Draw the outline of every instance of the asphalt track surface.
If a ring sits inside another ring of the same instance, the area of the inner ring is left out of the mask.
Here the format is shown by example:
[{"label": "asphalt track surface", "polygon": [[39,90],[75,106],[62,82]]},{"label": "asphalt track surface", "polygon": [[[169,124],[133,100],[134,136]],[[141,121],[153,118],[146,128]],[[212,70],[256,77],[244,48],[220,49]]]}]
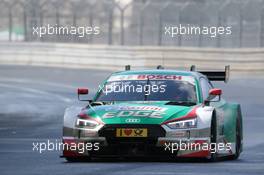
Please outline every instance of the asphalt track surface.
[{"label": "asphalt track surface", "polygon": [[234,161],[222,161],[214,163],[200,162],[145,160],[119,160],[111,159],[80,163],[67,163],[64,159],[59,158],[61,151],[48,151],[41,153],[33,149],[33,142],[47,142],[48,139],[55,142],[60,140],[62,132],[62,123],[64,110],[67,106],[76,105],[83,105],[76,100],[76,87],[89,87],[92,96],[98,87],[99,83],[111,73],[103,71],[37,67],[23,66],[14,66],[0,65],[0,175],[31,174],[58,174],[65,175],[69,174],[88,175],[97,175],[101,174],[114,175],[136,175],[140,174],[147,175],[161,174],[170,175],[177,174],[184,175],[215,174],[219,175],[224,174],[241,175],[260,174],[264,174],[264,117],[263,113],[264,107],[264,76],[236,76],[227,84],[217,82],[216,86],[222,88],[225,99],[241,103],[243,116],[244,128],[244,151],[239,159]]}]

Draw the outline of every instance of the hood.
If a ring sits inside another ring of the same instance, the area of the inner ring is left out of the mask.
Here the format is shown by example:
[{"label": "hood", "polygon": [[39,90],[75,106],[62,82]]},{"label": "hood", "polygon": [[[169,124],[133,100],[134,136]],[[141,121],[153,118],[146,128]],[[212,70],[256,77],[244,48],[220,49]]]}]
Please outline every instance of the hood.
[{"label": "hood", "polygon": [[91,109],[85,109],[81,112],[91,117],[96,118],[102,121],[106,124],[160,124],[166,121],[174,119],[179,118],[187,114],[190,110],[194,108],[194,106],[167,105],[168,102],[141,102],[119,103],[111,105],[96,106]]}]

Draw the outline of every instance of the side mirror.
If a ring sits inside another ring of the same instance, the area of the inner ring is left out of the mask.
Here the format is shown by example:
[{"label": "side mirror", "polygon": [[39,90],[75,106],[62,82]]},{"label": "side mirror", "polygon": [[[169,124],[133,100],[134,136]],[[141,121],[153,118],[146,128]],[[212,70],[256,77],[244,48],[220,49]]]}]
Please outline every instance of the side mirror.
[{"label": "side mirror", "polygon": [[80,101],[90,101],[88,100],[82,99],[81,100],[80,95],[88,95],[89,91],[87,88],[79,88],[77,89],[78,99]]},{"label": "side mirror", "polygon": [[218,96],[222,95],[222,90],[217,88],[213,88],[215,89],[211,89],[209,92],[209,96]]},{"label": "side mirror", "polygon": [[[204,102],[205,105],[209,105],[211,101],[212,102],[217,102],[221,100],[222,90],[217,88],[215,88],[210,90],[209,91],[209,96],[208,97]],[[218,99],[216,100],[212,100],[216,97],[218,96]]]},{"label": "side mirror", "polygon": [[85,95],[89,93],[89,90],[86,88],[78,88],[77,91],[78,95]]}]

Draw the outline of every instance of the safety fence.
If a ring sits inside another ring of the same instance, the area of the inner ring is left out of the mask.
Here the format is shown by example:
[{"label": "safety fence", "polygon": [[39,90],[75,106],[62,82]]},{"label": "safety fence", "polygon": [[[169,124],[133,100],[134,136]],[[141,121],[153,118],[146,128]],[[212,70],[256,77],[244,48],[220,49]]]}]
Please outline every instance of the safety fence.
[{"label": "safety fence", "polygon": [[[227,48],[240,47],[264,47],[264,0],[258,0],[188,0],[124,0],[120,1],[114,0],[0,0],[0,15],[1,19],[0,28],[0,41],[29,41],[52,42],[65,42],[95,44],[122,45],[151,45],[203,47],[223,47]],[[84,37],[70,34],[45,34],[41,37],[35,34],[33,28],[35,28],[48,25],[54,27],[72,27],[77,28],[81,26],[89,26],[93,27],[98,26],[100,29],[100,34],[96,35],[91,34]],[[214,30],[220,26],[229,27],[233,30],[231,35],[215,35],[217,36],[191,34],[185,35],[177,35],[173,36],[166,34],[165,29],[171,27],[192,25],[197,33],[198,28],[209,27]]]}]

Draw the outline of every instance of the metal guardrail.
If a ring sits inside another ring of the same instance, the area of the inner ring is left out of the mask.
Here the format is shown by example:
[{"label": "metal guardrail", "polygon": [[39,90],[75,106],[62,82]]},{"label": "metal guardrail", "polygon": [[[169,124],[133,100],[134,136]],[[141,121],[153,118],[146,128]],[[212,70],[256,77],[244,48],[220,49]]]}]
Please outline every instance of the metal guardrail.
[{"label": "metal guardrail", "polygon": [[194,64],[201,69],[222,69],[224,65],[230,65],[233,72],[234,71],[264,71],[264,49],[219,49],[205,48],[201,49],[197,48],[189,48],[149,46],[144,47],[136,46],[115,46],[95,45],[73,44],[51,43],[30,43],[26,42],[8,43],[10,42],[2,43],[0,41],[0,64],[13,64],[34,65],[51,66],[85,68],[104,69],[117,70],[123,70],[125,65],[129,64],[138,68],[154,68],[158,65],[162,65],[167,68],[188,68]]}]

